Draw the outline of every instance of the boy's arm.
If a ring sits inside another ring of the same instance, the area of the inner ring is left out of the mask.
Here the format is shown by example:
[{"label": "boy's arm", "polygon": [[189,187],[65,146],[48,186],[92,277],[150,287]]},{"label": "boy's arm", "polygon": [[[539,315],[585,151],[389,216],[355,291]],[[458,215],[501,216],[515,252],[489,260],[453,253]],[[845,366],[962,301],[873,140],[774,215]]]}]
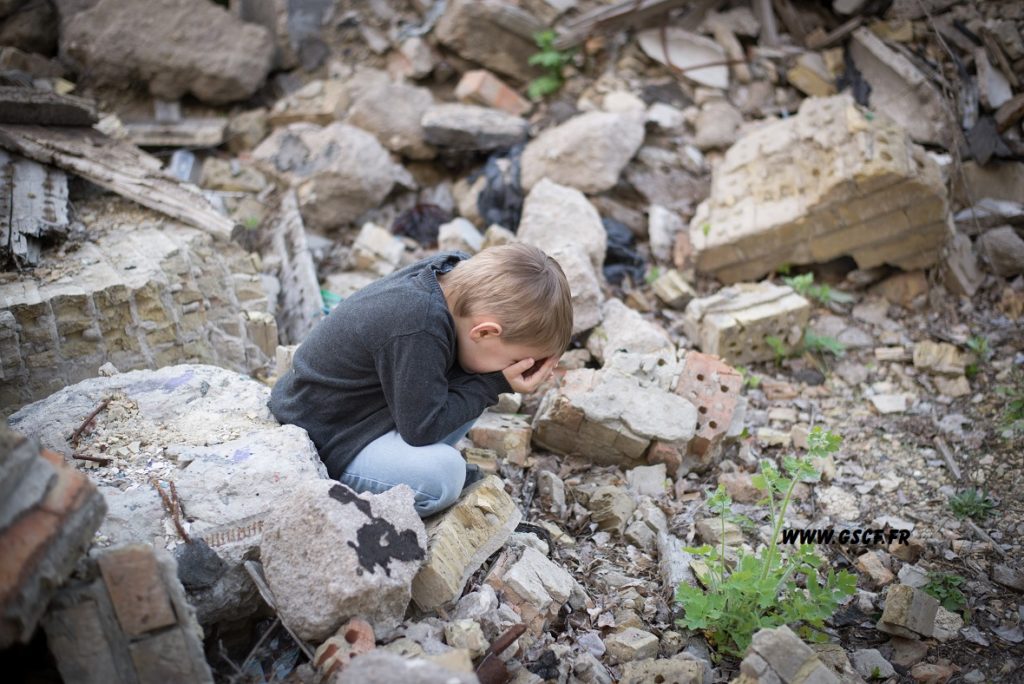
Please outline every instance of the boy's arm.
[{"label": "boy's arm", "polygon": [[479,416],[483,409],[497,401],[498,394],[512,390],[502,373],[480,374],[467,374],[456,383],[449,384],[446,374],[449,352],[447,342],[428,332],[419,332],[413,334],[394,337],[377,350],[374,359],[385,397],[401,437],[412,446],[421,446],[439,442],[464,423]]}]

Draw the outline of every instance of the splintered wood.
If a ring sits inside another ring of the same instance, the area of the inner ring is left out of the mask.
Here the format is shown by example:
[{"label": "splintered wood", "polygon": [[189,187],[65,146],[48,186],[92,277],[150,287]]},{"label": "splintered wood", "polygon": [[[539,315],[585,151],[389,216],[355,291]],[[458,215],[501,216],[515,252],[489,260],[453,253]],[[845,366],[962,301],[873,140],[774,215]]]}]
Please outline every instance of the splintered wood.
[{"label": "splintered wood", "polygon": [[68,213],[68,189],[66,175],[60,170],[9,154],[0,149],[0,267],[7,265],[12,259],[19,268],[38,264],[41,248],[43,244],[67,233],[70,223]]},{"label": "splintered wood", "polygon": [[192,225],[220,239],[229,240],[234,226],[233,221],[216,210],[197,187],[180,183],[163,172],[161,162],[127,142],[113,140],[94,130],[81,128],[46,128],[38,126],[0,125],[0,146],[41,163],[52,165],[81,176],[92,182],[145,206]]}]

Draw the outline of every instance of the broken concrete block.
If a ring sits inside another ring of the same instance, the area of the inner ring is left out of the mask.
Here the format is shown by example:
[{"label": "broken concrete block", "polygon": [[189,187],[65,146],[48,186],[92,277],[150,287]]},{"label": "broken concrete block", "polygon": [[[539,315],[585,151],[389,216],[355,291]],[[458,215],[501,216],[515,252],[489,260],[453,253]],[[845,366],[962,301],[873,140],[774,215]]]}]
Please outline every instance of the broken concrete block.
[{"label": "broken concrete block", "polygon": [[915,142],[939,145],[947,145],[950,141],[950,131],[941,94],[925,75],[907,58],[890,48],[870,30],[862,27],[855,31],[850,42],[850,55],[863,77],[871,87],[870,108],[889,117],[906,130]]},{"label": "broken concrete block", "polygon": [[525,466],[526,460],[530,453],[530,446],[532,435],[532,427],[525,417],[517,414],[499,413],[487,410],[475,422],[468,435],[476,446],[493,450],[501,457],[516,465]]},{"label": "broken concrete block", "polygon": [[454,648],[467,650],[473,659],[480,657],[488,647],[488,642],[485,638],[478,622],[471,619],[461,619],[445,624],[445,642]]},{"label": "broken concrete block", "polygon": [[902,413],[906,411],[909,405],[909,401],[907,395],[903,394],[878,394],[870,397],[871,403],[878,412],[883,415],[897,413]]},{"label": "broken concrete block", "polygon": [[619,299],[613,298],[606,301],[602,307],[601,324],[595,328],[587,340],[587,347],[594,357],[603,361],[616,352],[623,352],[637,354],[665,354],[670,357],[674,356],[675,346],[665,330],[661,326],[646,319],[637,311],[628,307]]},{"label": "broken concrete block", "polygon": [[966,355],[955,346],[947,343],[938,343],[926,340],[915,344],[913,355],[913,361],[915,368],[932,373],[953,376],[960,376],[964,374],[967,362]]},{"label": "broken concrete block", "polygon": [[425,657],[404,657],[379,648],[354,659],[350,666],[346,667],[333,681],[337,684],[389,684],[393,682],[401,682],[405,684],[435,684],[440,681],[449,684],[477,684],[479,680],[472,672],[457,671],[446,666],[432,661]]},{"label": "broken concrete block", "polygon": [[869,578],[874,587],[879,588],[886,586],[896,579],[892,572],[882,561],[878,554],[873,551],[868,551],[857,558],[857,568]]},{"label": "broken concrete block", "polygon": [[273,593],[280,617],[302,638],[318,642],[333,634],[344,621],[356,616],[363,616],[384,634],[401,623],[411,596],[411,583],[427,556],[427,534],[413,506],[413,491],[403,484],[378,495],[358,495],[346,486],[333,481],[311,481],[281,499],[266,521],[260,551],[267,582]]},{"label": "broken concrete block", "polygon": [[341,118],[348,104],[348,99],[344,83],[338,80],[314,80],[277,101],[267,115],[267,121],[272,128],[303,122],[325,126]]},{"label": "broken concrete block", "polygon": [[529,124],[525,119],[497,109],[475,105],[445,103],[432,106],[423,115],[421,121],[426,142],[441,149],[463,151],[486,151],[513,146],[527,140]]},{"label": "broken concrete block", "polygon": [[695,659],[690,659],[683,657],[676,657],[665,659],[655,659],[651,658],[624,662],[620,684],[646,684],[650,682],[671,682],[675,684],[703,684],[705,671],[703,664]]},{"label": "broken concrete block", "polygon": [[629,627],[606,637],[603,641],[608,654],[621,663],[652,658],[658,654],[659,639],[651,633],[633,627]]},{"label": "broken concrete block", "polygon": [[561,387],[550,391],[543,398],[534,419],[534,439],[539,446],[561,453],[581,455],[599,464],[640,465],[652,438],[684,448],[693,437],[697,413],[696,408],[683,398],[656,387],[643,387],[637,379],[616,369],[595,370],[581,369],[567,372]]},{"label": "broken concrete block", "polygon": [[686,229],[686,225],[678,214],[658,205],[652,205],[649,211],[648,222],[648,231],[649,241],[652,253],[657,260],[664,263],[670,262],[678,233]]},{"label": "broken concrete block", "polygon": [[82,65],[97,83],[122,84],[129,82],[147,83],[151,94],[165,100],[177,100],[189,93],[210,104],[222,104],[248,98],[262,85],[272,64],[274,47],[271,35],[263,27],[240,21],[222,7],[197,0],[169,0],[158,5],[133,4],[125,7],[117,0],[99,0],[86,11],[78,12],[64,22],[60,33],[61,51]]},{"label": "broken concrete block", "polygon": [[969,236],[957,233],[944,248],[940,271],[942,279],[946,287],[955,294],[972,297],[982,283],[985,277],[980,268],[979,261]]},{"label": "broken concrete block", "polygon": [[840,680],[790,628],[784,625],[774,629],[762,629],[754,635],[746,656],[740,666],[741,675],[759,683],[778,682],[782,684],[839,684]]},{"label": "broken concrete block", "polygon": [[[268,364],[268,357],[248,333],[244,310],[267,312],[269,307],[251,256],[235,243],[218,244],[209,234],[174,222],[139,206],[132,212],[132,223],[126,222],[124,205],[97,205],[87,201],[77,207],[87,215],[95,239],[80,246],[71,265],[60,255],[43,253],[39,269],[24,271],[0,285],[0,405],[8,411],[97,374],[97,369],[108,361],[123,371],[178,363],[181,359],[218,364],[245,374]],[[60,268],[70,276],[58,282],[41,277],[46,268]]]},{"label": "broken concrete block", "polygon": [[738,371],[714,356],[692,351],[683,356],[682,368],[675,392],[698,408],[697,432],[689,445],[689,452],[697,456],[704,465],[709,464],[717,455],[722,444],[736,419],[742,420],[744,403],[741,394],[743,379]]},{"label": "broken concrete block", "polygon": [[599,280],[599,270],[595,268],[582,247],[573,246],[553,249],[547,253],[561,266],[569,284],[573,313],[573,335],[589,330],[601,322],[602,304],[605,300]]},{"label": "broken concrete block", "polygon": [[540,635],[549,619],[556,615],[573,594],[583,591],[569,573],[533,548],[523,547],[520,556],[506,555],[499,560],[485,582],[502,594],[503,599],[513,606],[532,633]]},{"label": "broken concrete block", "polygon": [[921,148],[911,143],[904,130],[884,117],[869,118],[847,95],[805,99],[796,116],[752,130],[731,147],[713,175],[710,197],[699,205],[688,229],[697,269],[727,283],[762,277],[782,265],[822,262],[845,255],[853,257],[861,269],[888,263],[907,270],[932,266],[952,230],[947,215],[946,191],[938,165]]},{"label": "broken concrete block", "polygon": [[639,466],[626,472],[626,476],[629,490],[637,497],[647,496],[656,498],[665,495],[667,472],[664,463],[648,466]]},{"label": "broken concrete block", "polygon": [[521,241],[537,246],[550,255],[561,249],[581,249],[586,253],[593,268],[599,272],[603,265],[607,246],[607,235],[597,211],[581,191],[546,178],[536,183],[524,200],[522,217],[516,234]]},{"label": "broken concrete block", "polygon": [[455,97],[461,101],[495,108],[516,116],[520,116],[526,113],[531,107],[530,103],[491,72],[483,69],[466,71],[455,88]]},{"label": "broken concrete block", "polygon": [[621,536],[636,507],[634,499],[621,487],[609,485],[597,488],[591,495],[587,505],[591,513],[591,519],[598,524],[600,529],[614,531]]},{"label": "broken concrete block", "polygon": [[681,310],[696,296],[694,289],[683,277],[678,269],[670,269],[659,276],[652,284],[652,288],[656,296],[667,306],[672,309]]},{"label": "broken concrete block", "polygon": [[978,248],[980,253],[995,274],[1002,277],[1011,278],[1024,272],[1024,241],[1012,226],[1002,226],[985,232],[978,240]]},{"label": "broken concrete block", "polygon": [[695,529],[698,535],[706,544],[715,545],[721,545],[723,537],[727,546],[740,545],[743,541],[743,534],[741,529],[737,524],[727,521],[723,525],[720,518],[715,517],[695,521]]},{"label": "broken concrete block", "polygon": [[834,80],[821,55],[815,52],[804,52],[797,59],[794,65],[786,73],[786,77],[789,83],[807,95],[817,97],[826,97],[836,94],[836,88]]},{"label": "broken concrete block", "polygon": [[[180,365],[153,371],[136,371],[80,382],[10,416],[11,424],[27,434],[39,435],[45,446],[64,452],[72,451],[66,439],[106,396],[116,397],[95,419],[91,433],[75,449],[80,454],[113,458],[113,467],[91,470],[109,509],[99,532],[110,543],[146,542],[166,547],[179,541],[155,489],[144,476],[126,480],[121,474],[140,458],[173,475],[181,505],[188,511],[191,536],[205,540],[225,562],[226,569],[206,584],[188,587],[190,602],[197,607],[202,623],[244,618],[262,605],[242,562],[256,552],[265,515],[275,501],[301,482],[327,475],[312,443],[300,428],[280,425],[268,410],[269,387],[244,375],[212,366]],[[154,442],[152,425],[161,425],[160,439]],[[149,443],[147,447],[128,448],[137,443]],[[100,444],[111,448],[101,453]]]},{"label": "broken concrete block", "polygon": [[776,352],[764,341],[767,336],[777,337],[785,346],[793,346],[799,342],[809,317],[810,303],[787,286],[780,286],[767,282],[752,284],[745,283],[724,288],[714,295],[692,300],[687,307],[683,321],[687,337],[705,353],[720,356],[728,363],[738,365],[773,359]]},{"label": "broken concrete block", "polygon": [[702,106],[694,124],[696,129],[694,144],[699,150],[704,151],[720,148],[727,148],[736,142],[743,119],[742,113],[724,98],[714,98]]},{"label": "broken concrete block", "polygon": [[438,238],[438,249],[442,251],[462,251],[472,255],[480,251],[483,247],[484,238],[471,222],[463,218],[459,217],[439,227]]},{"label": "broken concrete block", "polygon": [[187,601],[173,559],[163,550],[155,550],[148,544],[136,544],[104,551],[86,563],[87,571],[61,588],[51,604],[43,623],[49,647],[64,680],[70,682],[150,681],[181,681],[213,683],[212,674],[205,660],[202,643],[203,633],[196,620],[195,611]]},{"label": "broken concrete block", "polygon": [[418,36],[412,36],[404,40],[399,46],[397,53],[391,53],[395,58],[393,65],[404,76],[416,80],[424,78],[430,74],[436,66],[439,59],[438,55],[429,42]]},{"label": "broken concrete block", "polygon": [[718,483],[724,487],[727,493],[733,501],[746,504],[753,504],[765,497],[765,493],[753,486],[752,474],[744,472],[723,472],[718,477]]},{"label": "broken concrete block", "polygon": [[434,105],[434,97],[429,89],[402,82],[395,83],[377,73],[364,70],[356,74],[346,86],[352,100],[348,108],[346,122],[370,133],[388,150],[412,159],[433,159],[437,151],[427,142],[422,120],[427,111]]},{"label": "broken concrete block", "polygon": [[328,230],[343,226],[357,219],[361,213],[379,205],[397,182],[415,188],[415,183],[404,168],[392,160],[388,152],[373,135],[352,125],[335,122],[325,127],[304,123],[298,123],[277,129],[253,151],[253,158],[263,163],[268,171],[277,175],[295,188],[304,221],[311,229]]},{"label": "broken concrete block", "polygon": [[729,87],[729,76],[724,48],[710,38],[676,27],[645,29],[637,34],[637,40],[642,50],[653,60],[680,70],[683,77],[700,84],[723,90]]},{"label": "broken concrete block", "polygon": [[488,476],[472,486],[451,509],[430,520],[427,532],[429,557],[412,582],[412,598],[422,610],[432,610],[458,598],[471,575],[480,567],[487,558],[504,545],[521,519],[521,512],[509,495],[505,492],[500,477]]},{"label": "broken concrete block", "polygon": [[894,635],[913,639],[932,636],[935,626],[935,620],[939,605],[937,600],[923,591],[906,585],[898,584],[890,587],[886,597],[885,607],[877,628],[882,631]]},{"label": "broken concrete block", "polygon": [[[546,27],[523,8],[503,0],[489,0],[482,2],[471,0],[455,0],[447,5],[433,32],[438,41],[464,58],[522,82],[527,82],[540,75],[539,69],[529,64],[529,59],[537,50],[532,36]],[[508,26],[516,26],[518,30],[511,30]]]},{"label": "broken concrete block", "polygon": [[895,675],[895,671],[891,663],[884,658],[878,650],[874,649],[860,649],[852,653],[852,662],[853,666],[859,674],[867,680],[878,679],[884,679]]},{"label": "broken concrete block", "polygon": [[106,504],[96,488],[85,475],[64,464],[63,456],[47,449],[40,450],[38,444],[0,425],[0,473],[3,477],[2,487],[13,493],[0,499],[0,540],[5,550],[0,565],[0,649],[18,642],[27,643],[56,589],[71,573],[82,554],[86,551],[106,512]]},{"label": "broken concrete block", "polygon": [[606,112],[589,112],[574,117],[562,124],[545,130],[527,145],[522,156],[522,184],[524,189],[531,190],[544,179],[588,193],[598,193],[610,189],[616,184],[623,169],[640,148],[644,139],[644,114],[640,111],[621,114]]},{"label": "broken concrete block", "polygon": [[361,229],[352,246],[349,259],[351,266],[357,270],[370,272],[380,276],[385,276],[395,271],[399,266],[404,250],[404,243],[397,237],[384,228],[372,223],[365,223]]}]

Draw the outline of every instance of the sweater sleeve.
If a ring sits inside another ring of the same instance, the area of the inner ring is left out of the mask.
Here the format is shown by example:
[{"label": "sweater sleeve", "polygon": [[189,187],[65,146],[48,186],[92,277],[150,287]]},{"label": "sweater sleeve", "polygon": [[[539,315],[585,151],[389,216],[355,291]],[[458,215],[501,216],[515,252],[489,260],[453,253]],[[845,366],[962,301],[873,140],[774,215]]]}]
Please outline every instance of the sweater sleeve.
[{"label": "sweater sleeve", "polygon": [[411,446],[422,446],[439,442],[460,426],[479,415],[486,407],[496,402],[498,394],[507,390],[508,385],[502,374],[469,374],[450,385],[446,376],[449,354],[447,342],[426,331],[392,337],[375,352],[374,359],[385,397],[400,436]]}]

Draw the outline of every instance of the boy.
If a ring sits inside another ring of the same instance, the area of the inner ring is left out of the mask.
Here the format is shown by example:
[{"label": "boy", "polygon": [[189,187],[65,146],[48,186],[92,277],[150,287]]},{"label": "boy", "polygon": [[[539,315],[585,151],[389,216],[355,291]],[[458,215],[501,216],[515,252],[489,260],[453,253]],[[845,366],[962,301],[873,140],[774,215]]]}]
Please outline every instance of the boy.
[{"label": "boy", "polygon": [[486,407],[495,403],[500,392],[533,392],[551,373],[561,353],[567,348],[572,332],[572,308],[568,283],[558,263],[535,247],[518,243],[489,248],[468,259],[460,252],[441,253],[404,268],[364,288],[341,303],[313,329],[295,353],[292,369],[275,384],[269,406],[279,421],[306,428],[331,476],[358,491],[380,492],[403,482],[414,490],[416,511],[424,518],[454,504],[466,483],[468,467],[454,446]]}]

